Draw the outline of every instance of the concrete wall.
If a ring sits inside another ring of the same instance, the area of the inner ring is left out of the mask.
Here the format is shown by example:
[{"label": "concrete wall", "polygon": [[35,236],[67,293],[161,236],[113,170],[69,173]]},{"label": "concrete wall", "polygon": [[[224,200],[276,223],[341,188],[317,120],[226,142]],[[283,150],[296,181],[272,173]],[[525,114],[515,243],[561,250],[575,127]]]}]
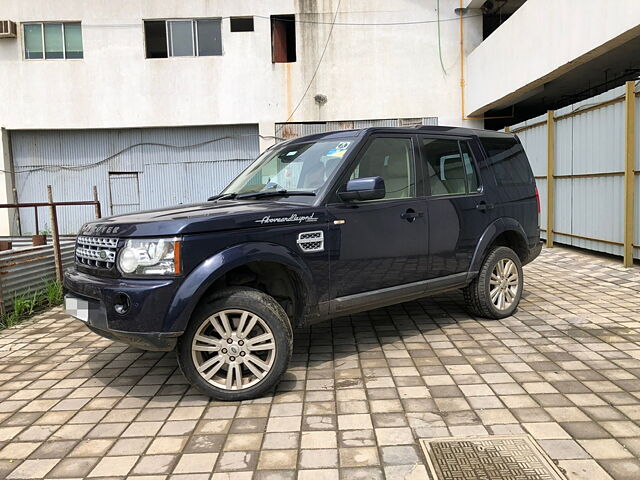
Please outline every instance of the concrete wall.
[{"label": "concrete wall", "polygon": [[[232,2],[220,0],[159,1],[153,0],[64,0],[2,0],[1,18],[16,21],[82,21],[84,60],[24,60],[22,38],[0,40],[0,69],[3,73],[0,88],[0,126],[10,129],[75,129],[260,123],[268,133],[271,123],[287,121],[311,79],[330,30],[330,24],[296,23],[298,62],[272,65],[269,15],[295,13],[298,21],[330,23],[339,0],[236,0]],[[438,54],[438,31],[436,22],[410,25],[336,25],[317,77],[291,121],[330,120],[437,116],[440,124],[462,125],[459,104],[459,50],[458,23],[454,12],[459,0],[440,0],[442,56],[446,73],[442,71]],[[255,32],[230,32],[228,18],[222,19],[223,56],[145,59],[143,19],[170,18],[227,17],[233,15],[255,15]],[[353,0],[341,2],[337,23],[382,23],[436,21],[436,1],[418,2],[411,0]],[[471,50],[481,41],[481,18],[475,17],[465,20],[467,50]],[[320,107],[312,99],[317,92],[328,96],[328,102]]]},{"label": "concrete wall", "polygon": [[[9,138],[8,132],[4,129],[0,127],[0,203],[14,203],[13,192],[13,180],[11,159],[10,155]],[[9,235],[11,231],[9,226],[15,224],[16,216],[16,210],[12,209],[0,209],[0,235]]]},{"label": "concrete wall", "polygon": [[560,76],[576,66],[621,44],[638,33],[640,29],[640,0],[618,0],[609,3],[595,0],[529,0],[469,55],[466,66],[466,114],[478,115],[492,108],[503,106],[520,98],[551,80]]}]

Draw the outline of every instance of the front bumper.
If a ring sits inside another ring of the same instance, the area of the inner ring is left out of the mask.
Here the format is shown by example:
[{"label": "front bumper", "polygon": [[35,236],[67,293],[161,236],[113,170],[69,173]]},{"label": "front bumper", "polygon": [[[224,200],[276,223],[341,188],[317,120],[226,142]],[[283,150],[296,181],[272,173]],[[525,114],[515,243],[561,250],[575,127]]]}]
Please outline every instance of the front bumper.
[{"label": "front bumper", "polygon": [[[166,351],[172,350],[175,346],[177,339],[183,332],[172,328],[165,320],[166,315],[179,284],[179,279],[129,279],[96,277],[71,269],[65,272],[64,282],[66,305],[71,300],[67,313],[81,320],[93,331],[107,338],[124,342],[143,349]],[[129,301],[129,309],[124,312],[117,312],[118,298],[125,294]],[[77,309],[79,303],[87,311],[80,315]]]}]

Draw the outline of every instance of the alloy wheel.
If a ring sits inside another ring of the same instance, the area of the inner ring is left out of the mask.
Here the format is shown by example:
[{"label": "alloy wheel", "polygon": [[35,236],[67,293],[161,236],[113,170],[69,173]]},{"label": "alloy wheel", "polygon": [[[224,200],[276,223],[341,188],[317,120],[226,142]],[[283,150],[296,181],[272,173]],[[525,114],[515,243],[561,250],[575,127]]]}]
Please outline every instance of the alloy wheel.
[{"label": "alloy wheel", "polygon": [[499,310],[506,310],[510,308],[517,297],[519,287],[519,278],[517,266],[511,259],[503,258],[498,261],[492,270],[489,283],[490,287],[489,291],[492,304]]},{"label": "alloy wheel", "polygon": [[273,333],[265,321],[257,315],[245,310],[222,310],[210,316],[201,324],[193,338],[191,348],[192,358],[197,371],[203,379],[218,388],[226,390],[242,390],[259,383],[272,368],[276,354],[276,346]]}]

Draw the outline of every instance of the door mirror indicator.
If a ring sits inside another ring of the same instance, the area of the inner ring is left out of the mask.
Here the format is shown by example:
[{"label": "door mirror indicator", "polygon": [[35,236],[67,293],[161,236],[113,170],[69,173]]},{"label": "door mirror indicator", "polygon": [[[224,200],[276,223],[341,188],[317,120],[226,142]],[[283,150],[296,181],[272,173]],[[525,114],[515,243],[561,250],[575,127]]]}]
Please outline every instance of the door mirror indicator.
[{"label": "door mirror indicator", "polygon": [[379,176],[360,178],[349,180],[343,190],[338,193],[339,198],[344,202],[358,200],[362,201],[369,200],[375,200],[384,198],[386,194],[385,183],[383,178]]}]

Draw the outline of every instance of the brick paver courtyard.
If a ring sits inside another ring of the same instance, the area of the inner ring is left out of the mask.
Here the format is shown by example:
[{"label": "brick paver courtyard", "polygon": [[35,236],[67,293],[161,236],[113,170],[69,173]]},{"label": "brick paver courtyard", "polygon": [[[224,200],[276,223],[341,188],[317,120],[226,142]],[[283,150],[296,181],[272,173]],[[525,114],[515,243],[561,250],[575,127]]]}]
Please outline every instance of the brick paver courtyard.
[{"label": "brick paver courtyard", "polygon": [[529,433],[571,479],[640,479],[640,268],[622,269],[619,261],[559,248],[544,252],[534,264],[525,267],[526,289],[518,314],[502,321],[478,320],[465,313],[459,292],[343,318],[295,333],[295,350],[290,370],[274,395],[243,403],[213,403],[188,386],[178,370],[173,354],[142,352],[97,336],[56,308],[19,327],[0,332],[0,478],[53,478],[116,477],[214,479],[428,479],[417,438],[433,437]]}]

